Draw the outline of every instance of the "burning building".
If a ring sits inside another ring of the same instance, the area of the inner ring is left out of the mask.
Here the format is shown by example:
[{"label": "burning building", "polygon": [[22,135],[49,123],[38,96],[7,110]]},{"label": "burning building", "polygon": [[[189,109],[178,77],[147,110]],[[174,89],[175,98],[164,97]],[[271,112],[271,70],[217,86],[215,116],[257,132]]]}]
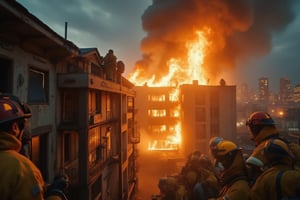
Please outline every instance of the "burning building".
[{"label": "burning building", "polygon": [[[180,116],[183,127],[182,133],[203,129],[199,138],[206,138],[210,136],[226,132],[225,136],[232,138],[235,132],[235,113],[231,117],[226,116],[235,112],[235,87],[230,87],[223,84],[214,88],[210,85],[217,85],[219,80],[225,77],[229,82],[237,78],[231,75],[239,63],[242,67],[250,58],[266,55],[272,50],[272,33],[282,30],[294,19],[295,15],[292,10],[293,4],[292,0],[285,1],[281,0],[249,1],[245,0],[225,1],[221,0],[211,1],[200,0],[196,1],[191,0],[181,1],[166,0],[164,1],[156,0],[146,9],[142,16],[142,23],[145,36],[141,42],[142,59],[138,60],[132,72],[129,76],[129,80],[136,85],[140,86],[147,82],[149,87],[173,87],[178,89],[177,94],[181,93],[178,99],[182,109],[192,109],[190,119],[198,121],[204,119],[196,119],[199,114],[195,110],[200,106],[192,107],[195,103],[192,99],[197,97],[198,93],[204,94],[205,104],[201,115],[206,121],[204,126],[192,121],[194,128],[184,128],[184,121],[189,113],[181,110]],[[189,93],[186,84],[191,84],[195,79],[200,84]],[[214,125],[210,124],[211,116],[217,117],[219,122],[213,121]],[[218,93],[218,98],[209,97],[211,93]],[[160,115],[168,115],[166,111],[158,110]],[[182,97],[191,95],[190,103],[186,97],[182,102]],[[144,105],[149,104],[145,95]],[[231,120],[230,125],[225,125],[227,120]],[[149,113],[145,112],[143,117],[147,118]],[[195,144],[190,144],[189,148],[195,148]],[[196,136],[189,132],[191,139]],[[187,138],[183,138],[183,143],[188,142]],[[228,94],[228,102],[223,100]],[[271,8],[273,12],[265,12]],[[151,115],[156,113],[149,111]],[[210,104],[215,101],[215,104]]]},{"label": "burning building", "polygon": [[[238,64],[241,66],[253,57],[267,55],[272,49],[272,34],[285,28],[294,18],[294,14],[292,10],[293,0],[275,0],[256,1],[240,0],[228,1],[220,0],[210,1],[200,0],[196,1],[192,0],[179,1],[173,0],[154,0],[142,15],[142,23],[145,36],[141,42],[142,59],[138,60],[132,72],[129,76],[129,80],[136,85],[136,97],[137,119],[140,123],[141,133],[141,143],[148,143],[143,148],[149,150],[161,150],[171,149],[174,143],[169,141],[175,141],[179,151],[186,155],[197,149],[203,152],[207,152],[209,138],[213,136],[220,136],[234,140],[236,133],[236,86],[226,84],[222,77],[231,82],[238,77],[232,75]],[[169,100],[170,95],[176,98],[175,102]],[[274,12],[265,12],[270,9]]]},{"label": "burning building", "polygon": [[236,135],[236,87],[225,85],[198,85],[198,81],[194,81],[193,84],[185,84],[181,85],[177,88],[173,87],[160,87],[136,86],[136,100],[137,116],[142,134],[141,137],[147,138],[147,149],[150,151],[157,150],[155,151],[178,150],[186,156],[194,150],[200,150],[201,152],[208,153],[208,142],[210,137],[217,136],[221,136],[225,138],[234,140]]},{"label": "burning building", "polygon": [[159,179],[163,176],[178,173],[186,161],[186,157],[195,150],[199,150],[204,153],[208,154],[208,145],[210,137],[215,136],[221,136],[225,138],[234,140],[236,136],[236,87],[224,84],[216,85],[198,85],[198,81],[194,81],[193,84],[183,84],[178,87],[167,87],[135,86],[136,96],[135,100],[136,118],[138,122],[141,135],[141,142],[138,147],[140,156],[138,160],[138,168],[139,186],[142,190],[138,190],[138,194],[144,198],[148,197],[152,194],[158,194],[156,186]]},{"label": "burning building", "polygon": [[173,94],[176,92],[176,88],[172,87],[148,87],[147,85],[135,87],[137,101],[136,101],[138,112],[139,119],[139,123],[140,127],[146,138],[148,138],[146,146],[148,150],[161,150],[165,151],[172,150],[178,150],[180,142],[179,117],[179,104],[178,98]]}]

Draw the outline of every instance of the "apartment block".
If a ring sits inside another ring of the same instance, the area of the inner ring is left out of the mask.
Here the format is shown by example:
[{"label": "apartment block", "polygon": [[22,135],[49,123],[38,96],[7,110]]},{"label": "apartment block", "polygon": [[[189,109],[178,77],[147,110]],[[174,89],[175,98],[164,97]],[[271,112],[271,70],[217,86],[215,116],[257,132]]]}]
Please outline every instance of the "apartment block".
[{"label": "apartment block", "polygon": [[[135,89],[137,92],[136,99],[137,117],[139,121],[141,132],[141,137],[148,141],[148,150],[159,150],[163,151],[172,146],[165,145],[165,149],[161,147],[165,144],[170,144],[168,136],[175,135],[178,140],[178,150],[186,156],[196,150],[199,150],[204,153],[208,153],[208,143],[210,138],[214,136],[221,136],[227,139],[236,140],[236,86],[218,85],[214,86],[210,85],[198,85],[197,81],[194,81],[193,84],[185,84],[178,87],[180,88],[168,87],[157,87],[139,86]],[[179,131],[179,135],[173,134]],[[155,141],[160,141],[160,143],[155,143]]]},{"label": "apartment block", "polygon": [[186,155],[196,150],[199,150],[204,153],[208,153],[208,143],[210,138],[216,136],[220,136],[227,139],[235,141],[236,137],[236,86],[218,85],[198,85],[196,81],[192,84],[185,84],[180,86],[180,97],[181,117],[182,139],[182,148]]},{"label": "apartment block", "polygon": [[38,167],[41,171],[46,183],[51,183],[55,175],[63,173],[70,177],[69,199],[91,200],[98,199],[133,199],[137,183],[136,172],[136,145],[140,142],[135,114],[135,93],[133,84],[123,77],[121,73],[115,73],[116,79],[108,81],[101,56],[96,48],[79,48],[73,43],[67,40],[56,33],[44,23],[30,13],[22,5],[15,1],[0,1],[0,93],[12,93],[28,104],[32,112],[31,125],[31,141],[28,147],[29,157]]},{"label": "apartment block", "polygon": [[144,144],[144,147],[150,151],[152,150],[157,151],[155,150],[169,151],[178,150],[179,147],[176,141],[178,134],[178,127],[180,124],[180,114],[178,96],[176,88],[172,87],[149,87],[146,85],[142,86],[135,86],[136,95],[136,99],[137,117],[139,121],[139,125],[142,135],[141,135],[145,140],[147,144]]}]

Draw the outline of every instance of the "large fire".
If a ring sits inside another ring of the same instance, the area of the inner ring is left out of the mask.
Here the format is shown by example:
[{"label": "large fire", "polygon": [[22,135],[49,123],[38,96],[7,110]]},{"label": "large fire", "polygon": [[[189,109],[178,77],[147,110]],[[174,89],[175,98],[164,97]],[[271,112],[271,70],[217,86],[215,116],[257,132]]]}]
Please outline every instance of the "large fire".
[{"label": "large fire", "polygon": [[203,66],[205,55],[205,53],[209,46],[209,42],[207,40],[205,36],[208,32],[200,31],[196,32],[197,36],[197,40],[187,42],[186,45],[187,55],[184,55],[180,58],[171,58],[168,62],[168,73],[164,74],[164,76],[158,80],[155,73],[150,79],[145,79],[141,74],[143,73],[141,68],[137,67],[133,73],[129,75],[129,80],[136,85],[140,86],[146,83],[149,86],[157,87],[158,86],[176,86],[181,84],[190,83],[194,80],[196,80],[201,84],[207,84],[207,77],[205,77],[205,72]]},{"label": "large fire", "polygon": [[[209,43],[205,36],[209,32],[203,32],[199,31],[196,32],[197,38],[196,40],[187,42],[185,46],[186,48],[186,55],[184,55],[180,58],[172,58],[167,62],[168,68],[168,73],[158,80],[157,79],[156,74],[153,74],[151,78],[147,79],[143,78],[140,74],[142,69],[136,68],[138,69],[129,76],[129,80],[136,85],[140,86],[146,84],[152,87],[170,86],[175,87],[174,92],[169,95],[169,100],[175,102],[179,100],[179,85],[191,83],[195,80],[197,80],[199,84],[206,85],[208,81],[207,77],[206,77],[203,65],[206,52],[209,46]],[[148,146],[148,150],[178,150],[180,146],[181,142],[181,126],[179,116],[180,118],[180,106],[173,112],[173,116],[178,118],[178,121],[174,129],[170,135],[166,139],[162,140],[154,140],[149,142]],[[151,111],[151,116],[160,116],[165,114],[157,111]]]}]

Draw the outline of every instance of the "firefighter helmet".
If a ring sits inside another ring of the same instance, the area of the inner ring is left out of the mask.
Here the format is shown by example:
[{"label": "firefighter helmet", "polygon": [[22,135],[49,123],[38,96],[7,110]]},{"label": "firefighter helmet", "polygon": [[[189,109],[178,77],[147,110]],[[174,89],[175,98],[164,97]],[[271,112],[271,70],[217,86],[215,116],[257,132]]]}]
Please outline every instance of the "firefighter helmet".
[{"label": "firefighter helmet", "polygon": [[212,153],[215,158],[222,157],[227,155],[234,151],[238,150],[238,148],[236,144],[231,141],[227,140],[222,140],[224,141],[221,141],[217,144],[215,149],[212,150]]},{"label": "firefighter helmet", "polygon": [[274,121],[271,116],[267,113],[262,111],[259,111],[252,113],[246,122],[246,126],[248,126],[251,134],[252,135],[252,139],[255,139],[256,137],[264,127],[268,126],[270,127],[275,125]]},{"label": "firefighter helmet", "polygon": [[219,142],[225,140],[221,137],[212,137],[209,141],[209,145],[210,149],[212,149],[216,147],[216,146]]},{"label": "firefighter helmet", "polygon": [[209,141],[209,146],[210,154],[211,154],[213,155],[216,148],[219,143],[224,140],[222,137],[219,137],[215,136],[217,137],[212,137]]},{"label": "firefighter helmet", "polygon": [[257,111],[257,112],[252,113],[248,119],[247,118],[246,126],[252,126],[261,125],[266,126],[275,125],[274,121],[270,115],[266,112],[261,111]]},{"label": "firefighter helmet", "polygon": [[15,120],[25,118],[29,118],[32,116],[30,111],[27,105],[21,102],[16,96],[5,94],[1,94],[0,97],[0,124],[2,124]]}]

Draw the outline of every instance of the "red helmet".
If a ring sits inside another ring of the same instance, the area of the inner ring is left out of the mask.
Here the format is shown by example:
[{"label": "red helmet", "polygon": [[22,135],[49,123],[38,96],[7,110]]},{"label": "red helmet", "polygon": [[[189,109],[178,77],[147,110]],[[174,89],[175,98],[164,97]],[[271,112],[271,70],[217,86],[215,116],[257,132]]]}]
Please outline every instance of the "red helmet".
[{"label": "red helmet", "polygon": [[18,97],[11,95],[1,94],[0,97],[0,124],[3,124],[17,119],[26,118],[30,118],[32,115],[27,105],[21,102],[18,98]]},{"label": "red helmet", "polygon": [[247,118],[246,126],[251,126],[249,127],[259,125],[266,126],[275,125],[274,121],[271,116],[267,113],[262,111],[258,111],[253,113],[252,113],[248,119]]}]

